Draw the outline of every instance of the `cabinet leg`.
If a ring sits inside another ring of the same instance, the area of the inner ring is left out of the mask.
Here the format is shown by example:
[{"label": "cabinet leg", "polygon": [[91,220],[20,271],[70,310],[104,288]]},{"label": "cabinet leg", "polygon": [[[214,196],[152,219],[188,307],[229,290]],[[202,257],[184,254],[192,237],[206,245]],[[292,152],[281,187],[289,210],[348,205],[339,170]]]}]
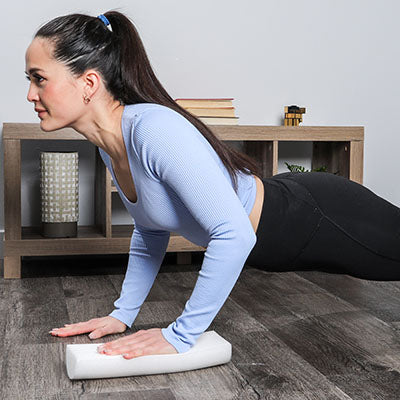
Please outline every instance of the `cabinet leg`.
[{"label": "cabinet leg", "polygon": [[3,265],[4,267],[4,279],[11,279],[15,278],[20,279],[21,277],[21,257],[19,256],[5,256]]},{"label": "cabinet leg", "polygon": [[177,263],[178,265],[191,264],[192,257],[191,252],[178,252],[177,255]]}]

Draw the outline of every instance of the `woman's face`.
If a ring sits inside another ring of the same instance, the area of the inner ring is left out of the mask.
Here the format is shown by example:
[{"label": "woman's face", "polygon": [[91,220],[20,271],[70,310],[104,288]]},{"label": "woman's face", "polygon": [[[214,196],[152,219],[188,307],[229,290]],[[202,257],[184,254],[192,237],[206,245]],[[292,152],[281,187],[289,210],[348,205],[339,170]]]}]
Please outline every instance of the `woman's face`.
[{"label": "woman's face", "polygon": [[27,78],[30,82],[29,90],[27,96],[28,101],[34,103],[35,110],[38,114],[41,129],[45,131],[53,131],[68,126],[73,126],[84,115],[85,109],[85,105],[83,101],[84,93],[84,82],[71,74],[65,65],[55,60],[51,55],[53,46],[50,41],[42,38],[35,38],[26,51],[26,70]]}]

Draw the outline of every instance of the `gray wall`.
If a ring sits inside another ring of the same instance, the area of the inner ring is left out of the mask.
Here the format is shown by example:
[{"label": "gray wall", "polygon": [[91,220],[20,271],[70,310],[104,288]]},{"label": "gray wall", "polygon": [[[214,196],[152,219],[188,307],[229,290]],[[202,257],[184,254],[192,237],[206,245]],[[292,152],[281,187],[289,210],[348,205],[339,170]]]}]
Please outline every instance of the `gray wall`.
[{"label": "gray wall", "polygon": [[[364,185],[394,204],[400,206],[400,188],[396,164],[400,142],[398,125],[400,56],[397,42],[400,32],[398,21],[400,3],[393,0],[302,0],[271,1],[205,0],[199,2],[179,0],[116,1],[96,0],[58,2],[43,0],[39,3],[24,1],[6,2],[2,7],[2,21],[0,29],[2,91],[0,113],[0,122],[40,122],[26,98],[28,83],[24,76],[25,61],[24,56],[33,34],[40,25],[57,16],[74,12],[82,12],[97,15],[110,9],[117,9],[128,14],[134,22],[143,40],[155,72],[172,97],[235,97],[236,112],[241,124],[280,125],[284,105],[295,104],[307,107],[303,125],[365,125]],[[94,152],[89,143],[45,143],[31,142],[23,146],[22,222],[24,226],[38,224],[40,220],[38,151],[53,148],[80,151],[80,225],[93,223],[93,170]],[[311,147],[308,143],[302,144],[287,143],[280,151],[279,172],[287,171],[284,161],[299,163],[309,168]],[[115,194],[113,223],[128,223],[132,221]],[[3,193],[3,174],[1,168],[0,181],[0,230],[4,232]],[[1,165],[3,165],[3,152],[1,148]]]}]

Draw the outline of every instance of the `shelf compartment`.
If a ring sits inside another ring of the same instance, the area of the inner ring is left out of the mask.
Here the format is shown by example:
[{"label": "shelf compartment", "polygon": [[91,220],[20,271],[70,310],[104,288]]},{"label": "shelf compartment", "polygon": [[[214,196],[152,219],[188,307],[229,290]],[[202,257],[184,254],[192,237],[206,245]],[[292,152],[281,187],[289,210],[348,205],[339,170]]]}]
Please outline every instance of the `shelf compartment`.
[{"label": "shelf compartment", "polygon": [[346,141],[328,142],[320,141],[322,142],[313,142],[312,170],[326,165],[327,172],[336,174],[344,177],[349,178],[349,172],[350,142]]}]

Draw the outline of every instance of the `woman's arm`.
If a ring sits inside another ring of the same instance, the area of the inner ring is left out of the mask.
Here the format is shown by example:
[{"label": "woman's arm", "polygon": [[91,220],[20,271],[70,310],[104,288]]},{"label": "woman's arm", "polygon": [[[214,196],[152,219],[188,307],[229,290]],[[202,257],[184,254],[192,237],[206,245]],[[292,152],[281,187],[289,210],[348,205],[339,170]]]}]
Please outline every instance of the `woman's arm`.
[{"label": "woman's arm", "polygon": [[166,252],[170,236],[169,231],[149,231],[136,224],[131,239],[129,256],[127,269],[123,283],[120,297],[114,302],[115,310],[108,315],[117,319],[131,327],[136,318],[139,311],[153,284]]},{"label": "woman's arm", "polygon": [[181,115],[171,110],[156,110],[152,109],[143,113],[136,123],[131,136],[147,174],[168,184],[175,192],[195,219],[209,235],[209,241],[197,282],[181,316],[166,328],[161,329],[165,339],[175,347],[178,352],[185,352],[193,346],[199,336],[207,329],[227,298],[240,274],[246,260],[257,239],[248,216],[232,186],[207,148],[208,142],[194,126]]}]

